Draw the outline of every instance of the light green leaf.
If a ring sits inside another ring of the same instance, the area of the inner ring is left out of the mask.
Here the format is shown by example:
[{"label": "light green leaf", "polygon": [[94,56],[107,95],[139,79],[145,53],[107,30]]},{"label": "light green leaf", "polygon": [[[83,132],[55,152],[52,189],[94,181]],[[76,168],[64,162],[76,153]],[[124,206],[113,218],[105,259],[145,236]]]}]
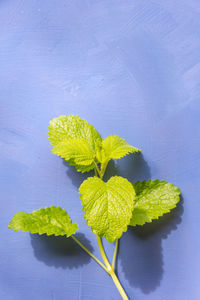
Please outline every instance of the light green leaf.
[{"label": "light green leaf", "polygon": [[98,234],[100,237],[104,236],[111,243],[116,239],[120,238],[123,232],[127,231],[127,226],[130,222],[130,219],[132,215],[133,205],[134,207],[135,192],[133,186],[127,179],[120,177],[116,176],[111,178],[108,182],[103,182],[100,178],[96,177],[91,177],[83,182],[79,189],[81,201],[83,205],[83,211],[85,211],[85,218],[87,221],[87,225],[91,226],[92,232]]},{"label": "light green leaf", "polygon": [[52,145],[56,145],[60,142],[67,139],[82,139],[88,142],[92,149],[95,150],[95,141],[99,138],[101,141],[101,137],[97,130],[85,120],[80,118],[80,117],[75,115],[75,116],[71,115],[67,116],[62,115],[61,117],[55,118],[50,121],[49,132],[48,131],[49,136],[49,140],[50,140]]},{"label": "light green leaf", "polygon": [[93,168],[94,170],[95,164],[93,163],[90,165],[86,165],[88,166],[84,165],[78,165],[73,161],[75,160],[71,159],[67,161],[69,162],[67,163],[71,166],[74,166],[78,172],[82,172],[83,173],[91,171]]},{"label": "light green leaf", "polygon": [[94,152],[87,141],[82,139],[65,139],[53,147],[52,152],[63,158],[68,161],[68,160],[72,159],[74,164],[87,166],[92,164],[95,158],[95,154]]},{"label": "light green leaf", "polygon": [[62,157],[67,160],[69,164],[76,167],[77,171],[85,172],[89,171],[95,167],[94,160],[96,156],[96,152],[97,148],[101,143],[102,139],[100,135],[92,125],[88,124],[86,120],[82,119],[78,116],[68,115],[70,116],[62,116],[55,118],[50,121],[49,132],[48,132],[51,143],[54,147],[52,151],[56,154]]},{"label": "light green leaf", "polygon": [[35,233],[51,235],[60,236],[66,235],[68,237],[75,233],[78,229],[78,225],[75,223],[71,223],[71,219],[65,210],[58,207],[50,206],[52,207],[47,207],[31,213],[19,212],[14,215],[11,221],[8,226],[9,229],[14,229],[15,232],[21,230],[24,232],[29,231],[33,234]]},{"label": "light green leaf", "polygon": [[126,140],[116,135],[111,135],[109,136],[103,140],[102,145],[101,153],[98,153],[98,155],[99,161],[103,162],[107,160],[114,159],[119,159],[125,156],[130,153],[137,152],[141,152],[141,150],[130,145],[126,142]]},{"label": "light green leaf", "polygon": [[153,219],[157,219],[165,213],[167,213],[176,206],[180,199],[179,195],[181,194],[180,189],[172,184],[165,181],[155,180],[156,181],[150,180],[149,181],[137,182],[133,185],[136,193],[136,201],[131,220],[130,225],[134,226],[138,225],[142,225],[147,222],[151,222]]}]

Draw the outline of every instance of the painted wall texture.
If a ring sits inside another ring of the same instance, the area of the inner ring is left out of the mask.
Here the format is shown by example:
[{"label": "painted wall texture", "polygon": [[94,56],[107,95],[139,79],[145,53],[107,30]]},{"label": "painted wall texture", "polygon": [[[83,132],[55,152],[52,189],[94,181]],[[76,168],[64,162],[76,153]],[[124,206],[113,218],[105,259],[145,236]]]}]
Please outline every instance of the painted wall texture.
[{"label": "painted wall texture", "polygon": [[[14,213],[23,210],[27,212],[51,205],[58,205],[67,209],[73,221],[78,223],[80,228],[79,238],[100,258],[95,237],[86,225],[81,208],[78,192],[78,187],[85,177],[51,153],[51,147],[46,136],[49,120],[62,114],[78,114],[96,127],[104,137],[110,134],[118,134],[136,147],[143,149],[143,156],[129,157],[110,165],[107,175],[119,174],[132,181],[148,179],[164,179],[180,187],[182,191],[181,203],[171,214],[150,225],[126,232],[121,239],[117,267],[120,280],[131,300],[200,300],[199,272],[200,264],[199,238],[200,184],[200,130],[200,2],[196,0],[148,0],[59,0],[28,1],[20,0],[0,0],[0,9],[0,193],[0,228],[1,232],[0,255],[0,299],[7,300],[51,300],[100,300],[121,299],[110,277],[77,246],[70,239],[39,236],[26,233],[9,231],[7,226]],[[115,245],[104,244],[111,259]]]}]

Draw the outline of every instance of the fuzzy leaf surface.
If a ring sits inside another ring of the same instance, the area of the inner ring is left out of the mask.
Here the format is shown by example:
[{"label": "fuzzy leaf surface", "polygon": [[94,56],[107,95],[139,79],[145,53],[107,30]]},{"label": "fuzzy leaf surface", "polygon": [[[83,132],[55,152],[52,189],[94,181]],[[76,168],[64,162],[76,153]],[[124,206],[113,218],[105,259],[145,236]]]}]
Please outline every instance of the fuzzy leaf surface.
[{"label": "fuzzy leaf surface", "polygon": [[179,195],[181,194],[180,189],[172,184],[165,181],[155,180],[156,181],[150,180],[149,181],[137,182],[133,185],[136,193],[136,200],[135,205],[130,223],[130,225],[134,226],[139,225],[143,225],[147,222],[151,222],[153,219],[157,219],[164,214],[169,212],[171,209],[175,208],[180,199]]},{"label": "fuzzy leaf surface", "polygon": [[85,211],[85,218],[87,221],[87,225],[91,227],[93,233],[97,234],[101,237],[103,236],[111,243],[116,239],[120,238],[123,232],[125,232],[130,221],[134,204],[135,196],[135,192],[133,186],[127,179],[117,176],[110,178],[108,182],[103,182],[100,178],[96,177],[90,177],[83,182],[79,189],[81,201],[83,205],[83,211]]},{"label": "fuzzy leaf surface", "polygon": [[62,236],[66,235],[68,237],[75,233],[78,229],[78,225],[75,223],[71,223],[71,219],[65,210],[59,207],[50,206],[52,207],[47,207],[31,213],[19,212],[14,215],[11,221],[8,226],[9,229],[14,229],[15,232],[21,230],[24,232],[28,231],[33,234],[37,233],[41,235],[42,234],[53,235],[57,236],[61,235]]}]

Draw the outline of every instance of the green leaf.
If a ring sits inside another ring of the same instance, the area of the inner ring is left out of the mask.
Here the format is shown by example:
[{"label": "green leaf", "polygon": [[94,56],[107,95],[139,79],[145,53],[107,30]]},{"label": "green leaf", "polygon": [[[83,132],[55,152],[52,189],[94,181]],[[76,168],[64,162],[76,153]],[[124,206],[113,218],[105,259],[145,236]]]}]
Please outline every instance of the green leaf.
[{"label": "green leaf", "polygon": [[150,180],[149,181],[137,182],[133,185],[136,193],[136,201],[131,220],[130,225],[134,226],[138,225],[142,225],[147,222],[151,222],[153,219],[157,219],[165,213],[168,213],[171,209],[175,208],[180,199],[179,195],[181,194],[180,189],[172,184],[165,181],[155,180],[156,181]]},{"label": "green leaf", "polygon": [[90,177],[82,183],[79,189],[81,201],[83,205],[83,211],[85,211],[85,218],[87,221],[87,225],[91,227],[92,231],[97,234],[101,237],[104,236],[111,243],[116,239],[120,238],[123,232],[127,231],[127,226],[130,222],[130,219],[132,215],[133,205],[134,207],[135,192],[133,186],[127,179],[120,177],[116,176],[111,178],[108,182],[103,182],[100,178],[96,177]]},{"label": "green leaf", "polygon": [[21,230],[24,232],[29,231],[33,234],[35,233],[51,235],[60,236],[66,235],[68,237],[75,233],[79,226],[75,223],[71,223],[71,219],[65,210],[58,207],[50,206],[52,207],[47,207],[31,213],[19,212],[14,215],[11,221],[8,226],[9,229],[14,229],[15,232]]},{"label": "green leaf", "polygon": [[95,158],[95,154],[94,152],[87,141],[82,139],[65,139],[53,147],[52,152],[57,155],[60,156],[66,160],[68,160],[72,159],[75,164],[79,165],[83,165],[87,166],[92,164]]},{"label": "green leaf", "polygon": [[125,156],[130,153],[137,152],[141,152],[141,150],[130,145],[126,142],[126,140],[116,135],[111,135],[109,136],[103,140],[102,145],[101,153],[98,153],[98,157],[101,162],[107,161],[111,159],[119,159]]},{"label": "green leaf", "polygon": [[75,166],[78,171],[84,172],[89,171],[95,167],[94,160],[96,156],[96,152],[97,148],[101,143],[102,139],[100,135],[92,125],[88,124],[86,120],[82,119],[78,116],[68,115],[70,116],[62,116],[55,118],[50,121],[49,132],[49,139],[54,147],[52,150],[54,153],[62,157],[70,163],[68,164]]},{"label": "green leaf", "polygon": [[88,166],[84,165],[78,165],[73,161],[75,160],[71,159],[68,161],[68,163],[70,166],[74,166],[78,172],[82,172],[83,173],[88,172],[93,169],[94,169],[95,165],[93,162],[91,165],[86,165]]},{"label": "green leaf", "polygon": [[97,130],[85,120],[80,118],[79,116],[75,116],[71,115],[67,116],[62,115],[61,117],[55,118],[50,121],[49,132],[48,131],[49,136],[49,140],[50,140],[52,145],[56,145],[60,142],[67,139],[82,139],[88,142],[92,149],[95,150],[95,141],[99,138],[101,141],[101,137]]}]

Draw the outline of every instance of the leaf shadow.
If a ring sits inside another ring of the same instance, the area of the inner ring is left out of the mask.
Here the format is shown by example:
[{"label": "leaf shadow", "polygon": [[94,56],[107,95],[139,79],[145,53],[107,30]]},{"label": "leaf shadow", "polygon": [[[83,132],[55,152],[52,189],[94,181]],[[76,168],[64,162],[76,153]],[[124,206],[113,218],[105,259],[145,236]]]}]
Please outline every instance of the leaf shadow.
[{"label": "leaf shadow", "polygon": [[89,172],[84,173],[78,172],[76,170],[74,166],[70,166],[67,161],[66,162],[63,158],[63,163],[67,168],[66,174],[68,178],[70,178],[71,181],[74,186],[78,189],[83,181],[87,179],[90,176],[94,176],[94,170],[92,170]]},{"label": "leaf shadow", "polygon": [[[183,197],[181,194],[179,205],[169,213],[156,220],[151,223],[141,226],[133,227],[129,226],[128,231],[124,234],[120,240],[118,254],[124,274],[130,285],[139,288],[144,294],[148,294],[155,290],[160,284],[162,280],[164,272],[164,267],[162,249],[162,240],[167,239],[170,233],[175,230],[182,221],[183,209]],[[133,183],[139,181],[147,180],[151,179],[151,173],[150,168],[142,153],[138,153],[134,154],[131,154],[120,160],[111,160],[108,165],[104,178],[105,182],[112,176],[123,176]],[[64,164],[68,167],[67,175],[71,180],[73,185],[78,189],[80,185],[88,176],[94,176],[93,171],[86,173],[77,173],[75,169],[69,165],[64,160]],[[116,263],[116,271],[118,274],[118,263]]]},{"label": "leaf shadow", "polygon": [[131,227],[130,225],[126,234],[122,236],[119,251],[119,256],[124,274],[131,286],[139,288],[144,294],[148,294],[153,291],[158,287],[159,287],[164,273],[164,266],[162,250],[162,240],[167,239],[170,233],[175,230],[181,222],[184,209],[183,208],[183,196],[181,195],[179,204],[171,212],[152,222],[141,226]]},{"label": "leaf shadow", "polygon": [[106,181],[112,176],[116,176],[114,175],[121,176],[126,178],[131,182],[133,182],[145,180],[149,180],[151,177],[150,167],[149,166],[144,158],[143,154],[141,153],[136,153],[134,154],[130,154],[127,156],[119,160],[111,160],[108,165],[104,178]]},{"label": "leaf shadow", "polygon": [[[47,265],[52,267],[59,268],[59,267],[64,269],[69,268],[69,269],[76,268],[83,265],[90,263],[90,256],[81,249],[72,238],[67,238],[64,236],[53,236],[55,235],[48,236],[45,234],[41,235],[37,234],[30,234],[31,240],[31,244],[33,248],[34,254],[37,259],[38,260],[43,262]],[[76,236],[92,253],[93,248],[90,242],[83,233],[77,233]]]}]

